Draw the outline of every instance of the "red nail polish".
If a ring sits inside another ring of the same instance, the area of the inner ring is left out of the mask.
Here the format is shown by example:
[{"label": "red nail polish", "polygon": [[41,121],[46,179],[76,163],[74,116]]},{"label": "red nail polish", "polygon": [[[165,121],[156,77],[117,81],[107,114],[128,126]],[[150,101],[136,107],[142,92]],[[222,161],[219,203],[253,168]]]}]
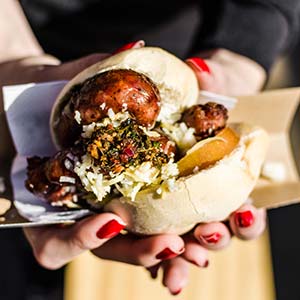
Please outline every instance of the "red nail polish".
[{"label": "red nail polish", "polygon": [[193,58],[188,58],[186,61],[192,64],[201,72],[204,72],[211,73],[211,72],[208,66],[204,60],[198,57],[191,57]]},{"label": "red nail polish", "polygon": [[156,255],[156,259],[163,260],[165,260],[173,258],[177,256],[183,252],[185,250],[183,249],[178,252],[180,253],[176,253],[174,252],[169,248],[165,248],[165,249]]},{"label": "red nail polish", "polygon": [[115,54],[116,54],[123,51],[130,49],[140,48],[145,46],[145,42],[143,40],[139,40],[139,41],[132,42],[125,45],[119,48],[112,53]]},{"label": "red nail polish", "polygon": [[207,259],[203,265],[203,268],[207,268],[209,265],[209,261]]},{"label": "red nail polish", "polygon": [[215,244],[220,240],[221,236],[221,234],[217,232],[209,235],[201,236],[201,237],[206,243],[211,244]]},{"label": "red nail polish", "polygon": [[182,289],[178,289],[177,291],[173,292],[172,291],[172,295],[176,296],[177,295],[181,293]]},{"label": "red nail polish", "polygon": [[120,231],[126,226],[123,224],[118,223],[116,220],[111,220],[102,227],[100,228],[96,234],[99,239],[106,239],[111,238],[115,236],[120,233]]},{"label": "red nail polish", "polygon": [[244,228],[248,227],[252,225],[254,221],[254,217],[251,211],[249,210],[247,211],[241,212],[237,212],[235,215],[235,222],[239,227]]}]

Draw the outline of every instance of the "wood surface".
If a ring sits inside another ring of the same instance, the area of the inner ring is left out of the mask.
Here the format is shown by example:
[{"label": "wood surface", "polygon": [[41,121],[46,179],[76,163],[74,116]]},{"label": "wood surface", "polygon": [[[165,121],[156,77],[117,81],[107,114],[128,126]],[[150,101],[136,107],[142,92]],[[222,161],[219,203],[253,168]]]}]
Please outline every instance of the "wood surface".
[{"label": "wood surface", "polygon": [[105,261],[94,257],[91,253],[85,253],[76,259],[67,267],[65,275],[65,295],[64,300],[159,300],[181,299],[186,300],[274,300],[275,296],[270,252],[268,236],[268,230],[265,234],[255,241],[244,242],[234,238],[230,246],[223,251],[210,253],[210,266],[206,269],[201,269],[191,265],[190,278],[188,286],[177,296],[171,296],[166,288],[161,285],[161,274],[157,280],[151,279],[149,274],[141,267],[132,266],[121,263]]}]

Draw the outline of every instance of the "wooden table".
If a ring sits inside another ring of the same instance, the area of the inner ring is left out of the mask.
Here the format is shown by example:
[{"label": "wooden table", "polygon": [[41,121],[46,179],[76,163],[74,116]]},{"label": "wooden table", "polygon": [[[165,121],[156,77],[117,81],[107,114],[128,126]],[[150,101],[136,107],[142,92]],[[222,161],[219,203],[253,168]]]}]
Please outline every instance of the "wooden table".
[{"label": "wooden table", "polygon": [[234,238],[229,248],[219,252],[210,254],[210,266],[206,269],[200,269],[191,265],[190,280],[188,286],[175,298],[169,294],[168,290],[161,285],[161,273],[158,279],[152,280],[147,272],[142,268],[119,263],[106,261],[95,258],[91,253],[86,253],[77,258],[67,267],[65,277],[65,300],[153,300],[166,300],[171,299],[196,300],[275,300],[275,294],[273,282],[272,268],[268,235],[268,230],[262,237],[255,241],[245,242],[238,240]]}]

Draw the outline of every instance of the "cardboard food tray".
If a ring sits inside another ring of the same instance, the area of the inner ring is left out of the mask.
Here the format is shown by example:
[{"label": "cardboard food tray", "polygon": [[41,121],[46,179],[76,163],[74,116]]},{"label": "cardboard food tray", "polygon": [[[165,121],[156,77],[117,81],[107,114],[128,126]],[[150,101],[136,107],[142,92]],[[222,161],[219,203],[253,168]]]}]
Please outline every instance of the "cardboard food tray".
[{"label": "cardboard food tray", "polygon": [[283,180],[279,182],[261,177],[251,195],[253,202],[256,207],[274,208],[300,202],[300,183],[299,179],[300,161],[300,112],[299,108],[300,88],[290,88],[278,90],[268,91],[252,96],[240,97],[236,106],[230,113],[230,122],[242,121],[247,122],[261,126],[267,130],[270,135],[270,145],[266,157],[265,164],[277,162],[283,166],[285,175]]}]

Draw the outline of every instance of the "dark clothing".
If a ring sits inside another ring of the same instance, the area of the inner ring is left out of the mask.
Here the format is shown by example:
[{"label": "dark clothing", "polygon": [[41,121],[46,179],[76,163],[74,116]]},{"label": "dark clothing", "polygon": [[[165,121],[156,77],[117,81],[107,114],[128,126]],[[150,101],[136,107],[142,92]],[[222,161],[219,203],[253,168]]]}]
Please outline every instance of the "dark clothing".
[{"label": "dark clothing", "polygon": [[300,0],[294,0],[187,0],[183,1],[165,0],[144,1],[140,0],[111,0],[107,1],[99,0],[20,0],[34,31],[45,51],[57,56],[63,60],[70,59],[94,52],[109,52],[123,44],[139,39],[144,39],[148,45],[159,46],[164,48],[183,58],[196,53],[201,50],[215,48],[226,48],[251,58],[268,70],[278,55],[284,50],[288,50],[294,45],[297,38],[300,9]]}]

